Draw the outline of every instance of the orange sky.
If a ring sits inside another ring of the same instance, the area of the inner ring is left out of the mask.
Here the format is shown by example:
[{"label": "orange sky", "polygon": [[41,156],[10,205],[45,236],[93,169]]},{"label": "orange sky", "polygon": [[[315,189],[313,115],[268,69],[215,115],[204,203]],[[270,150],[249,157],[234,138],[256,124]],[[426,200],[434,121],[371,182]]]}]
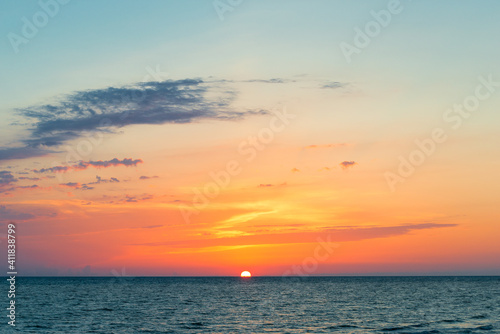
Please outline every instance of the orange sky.
[{"label": "orange sky", "polygon": [[[496,237],[498,215],[487,186],[467,180],[467,168],[453,169],[453,151],[445,152],[419,170],[392,193],[384,180],[383,173],[391,163],[380,160],[380,152],[393,149],[389,143],[369,143],[350,140],[345,142],[288,139],[295,133],[301,133],[299,121],[304,112],[292,108],[285,111],[297,117],[268,143],[258,142],[255,155],[237,151],[254,134],[258,134],[275,114],[257,116],[250,120],[245,133],[228,135],[229,139],[215,143],[198,140],[196,148],[161,148],[152,125],[131,130],[144,136],[130,138],[126,130],[120,144],[138,153],[127,160],[113,152],[119,163],[103,163],[101,159],[115,144],[116,139],[105,135],[103,141],[85,162],[64,172],[40,171],[56,165],[50,162],[54,157],[40,158],[35,162],[20,161],[16,170],[28,170],[27,174],[16,173],[15,188],[2,193],[2,209],[11,220],[18,221],[19,257],[26,274],[78,274],[87,273],[104,275],[125,269],[132,275],[236,275],[245,268],[255,275],[375,274],[384,273],[415,274],[478,273],[495,273],[499,256]],[[177,127],[189,130],[189,125],[163,125],[168,130]],[[21,188],[25,184],[37,183],[37,188]],[[162,138],[167,142],[171,136],[166,130]],[[21,180],[22,175],[40,180]],[[223,124],[208,124],[218,128]],[[131,166],[121,165],[128,160]],[[240,124],[225,124],[232,127]]]},{"label": "orange sky", "polygon": [[[220,19],[211,2],[158,2],[144,7],[141,1],[118,5],[87,2],[66,5],[30,42],[12,46],[7,38],[2,43],[7,52],[1,54],[0,125],[0,243],[5,249],[7,223],[16,222],[19,275],[111,275],[125,271],[129,275],[236,275],[247,269],[254,275],[409,274],[500,274],[499,220],[500,94],[499,49],[487,32],[498,31],[499,22],[494,10],[467,2],[447,4],[405,2],[399,14],[363,47],[347,57],[341,45],[357,43],[356,30],[373,20],[369,11],[387,9],[387,3],[320,1],[314,5],[304,1],[256,1],[243,3]],[[21,31],[21,19],[39,11],[38,3],[5,4],[4,36]]]}]

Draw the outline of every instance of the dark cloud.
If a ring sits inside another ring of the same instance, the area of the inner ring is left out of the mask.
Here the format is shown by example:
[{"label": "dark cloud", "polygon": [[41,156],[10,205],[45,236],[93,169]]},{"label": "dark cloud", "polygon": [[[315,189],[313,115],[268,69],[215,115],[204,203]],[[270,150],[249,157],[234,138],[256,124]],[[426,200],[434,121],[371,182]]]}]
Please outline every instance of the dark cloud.
[{"label": "dark cloud", "polygon": [[343,169],[346,169],[354,166],[358,164],[354,161],[344,161],[339,164]]},{"label": "dark cloud", "polygon": [[0,186],[7,185],[9,185],[15,182],[17,182],[17,180],[12,174],[12,172],[8,171],[0,171]]},{"label": "dark cloud", "polygon": [[11,171],[7,171],[3,170],[5,171],[0,171],[0,193],[7,193],[15,190],[17,188],[12,185],[17,182],[18,182],[18,179],[13,176]]},{"label": "dark cloud", "polygon": [[[18,179],[14,177],[10,171],[0,171],[0,193],[5,194],[7,194],[16,190],[17,189],[38,189],[39,187],[38,185],[20,186],[15,186],[14,184],[18,182]],[[24,180],[24,179],[33,180],[39,180],[38,178],[20,177],[19,178],[19,179]]]},{"label": "dark cloud", "polygon": [[36,189],[40,188],[39,186],[35,184],[36,185],[24,186],[17,186],[16,189]]},{"label": "dark cloud", "polygon": [[54,173],[61,172],[66,172],[70,170],[84,170],[90,167],[99,168],[105,168],[115,166],[135,166],[140,163],[144,162],[140,159],[135,159],[126,158],[122,160],[116,158],[106,161],[89,161],[87,162],[83,161],[79,161],[78,163],[71,166],[56,166],[48,168],[43,168],[38,170],[36,169],[32,172],[39,173],[43,173],[50,172]]},{"label": "dark cloud", "polygon": [[86,190],[91,190],[95,188],[93,187],[91,187],[86,184],[81,184],[77,182],[70,182],[66,183],[63,183],[59,185],[62,187],[69,187],[67,188]]},{"label": "dark cloud", "polygon": [[[19,159],[42,156],[58,152],[47,148],[58,146],[69,140],[83,136],[86,132],[97,131],[113,132],[114,130],[128,125],[144,124],[188,123],[204,120],[239,120],[249,115],[262,114],[268,114],[263,110],[236,110],[232,107],[236,94],[233,90],[223,87],[224,83],[220,81],[206,82],[200,79],[186,79],[158,82],[144,82],[122,87],[114,87],[76,92],[63,97],[51,104],[37,105],[17,110],[19,114],[28,120],[31,134],[29,138],[19,140],[26,146],[13,148],[8,147],[0,148],[0,160]],[[281,79],[273,79],[271,81],[277,82]]]},{"label": "dark cloud", "polygon": [[39,170],[33,170],[33,172],[38,173],[55,172],[65,172],[71,169],[71,167],[67,166],[54,166],[56,167],[47,168],[43,168]]},{"label": "dark cloud", "polygon": [[49,150],[42,147],[31,147],[25,146],[27,147],[9,148],[0,148],[0,160],[7,160],[22,159],[36,157],[45,156],[51,153],[57,153],[57,151]]},{"label": "dark cloud", "polygon": [[77,182],[67,182],[69,183],[64,183],[60,184],[60,186],[65,187],[67,187],[75,189],[81,189],[81,184]]},{"label": "dark cloud", "polygon": [[40,178],[36,177],[18,177],[19,180],[27,180],[36,181],[41,180]]},{"label": "dark cloud", "polygon": [[144,180],[156,178],[160,178],[157,176],[140,176],[139,178],[140,180]]},{"label": "dark cloud", "polygon": [[99,176],[96,175],[96,181],[87,183],[88,184],[92,184],[109,183],[117,183],[121,182],[117,179],[118,178],[112,177],[109,179],[104,179]]},{"label": "dark cloud", "polygon": [[122,165],[125,166],[135,166],[140,163],[144,162],[140,159],[135,159],[135,160],[128,158],[121,160],[114,158],[114,159],[107,161],[95,161],[83,162],[83,165],[87,164],[88,165],[95,167],[106,167]]},{"label": "dark cloud", "polygon": [[15,211],[15,210],[8,209],[6,206],[0,205],[0,221],[19,220],[27,220],[35,218],[33,214]]},{"label": "dark cloud", "polygon": [[27,147],[31,147],[36,148],[42,146],[56,146],[60,145],[66,141],[79,137],[79,133],[71,132],[66,131],[55,135],[51,135],[39,138],[34,138],[23,140]]},{"label": "dark cloud", "polygon": [[144,194],[140,196],[135,196],[125,195],[125,199],[122,201],[127,202],[133,202],[133,203],[141,201],[148,200],[153,198],[153,195],[148,194]]}]

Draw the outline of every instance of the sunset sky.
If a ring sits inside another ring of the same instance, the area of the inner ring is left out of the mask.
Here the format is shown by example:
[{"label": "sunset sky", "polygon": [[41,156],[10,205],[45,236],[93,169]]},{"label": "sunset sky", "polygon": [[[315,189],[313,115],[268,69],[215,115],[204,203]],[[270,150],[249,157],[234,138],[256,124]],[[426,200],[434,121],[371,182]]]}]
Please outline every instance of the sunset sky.
[{"label": "sunset sky", "polygon": [[382,1],[118,1],[67,1],[2,2],[0,70],[0,239],[5,249],[7,224],[15,221],[19,275],[162,275],[169,276],[238,275],[244,269],[255,275],[500,274],[499,218],[500,120],[500,47],[495,38],[500,30],[499,1]]}]

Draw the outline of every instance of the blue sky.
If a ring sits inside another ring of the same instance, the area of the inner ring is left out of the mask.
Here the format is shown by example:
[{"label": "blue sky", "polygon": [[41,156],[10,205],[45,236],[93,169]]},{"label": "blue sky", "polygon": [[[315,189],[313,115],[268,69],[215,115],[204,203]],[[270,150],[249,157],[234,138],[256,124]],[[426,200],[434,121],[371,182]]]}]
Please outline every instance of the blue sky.
[{"label": "blue sky", "polygon": [[20,52],[15,55],[6,36],[9,32],[20,33],[23,15],[29,18],[41,9],[36,1],[6,2],[2,4],[1,48],[2,100],[6,106],[15,107],[23,101],[34,101],[74,89],[97,88],[104,85],[134,81],[143,77],[145,67],[158,64],[175,78],[212,75],[220,77],[243,76],[262,76],[281,77],[307,73],[312,75],[366,80],[381,76],[415,76],[423,82],[449,78],[455,82],[461,76],[495,70],[492,66],[500,55],[498,44],[490,39],[499,31],[498,14],[500,4],[495,1],[484,1],[479,4],[468,1],[400,1],[403,9],[354,63],[347,66],[338,46],[341,41],[351,41],[354,35],[353,26],[361,26],[371,19],[370,11],[386,8],[388,1],[311,1],[244,1],[231,12],[224,13],[225,21],[219,19],[211,1],[73,1],[59,7],[59,13],[49,21],[28,44],[20,46]]}]

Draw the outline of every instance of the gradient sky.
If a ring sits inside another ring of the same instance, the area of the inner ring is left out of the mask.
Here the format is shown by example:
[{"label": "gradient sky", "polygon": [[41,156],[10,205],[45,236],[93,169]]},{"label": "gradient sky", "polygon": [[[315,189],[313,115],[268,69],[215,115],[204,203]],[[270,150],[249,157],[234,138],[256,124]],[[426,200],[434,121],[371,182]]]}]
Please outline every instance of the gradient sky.
[{"label": "gradient sky", "polygon": [[[124,272],[128,275],[237,275],[244,269],[255,275],[396,274],[500,274],[499,220],[500,116],[500,47],[495,38],[500,30],[498,1],[362,1],[177,1],[70,1],[65,4],[43,1],[4,1],[1,5],[0,99],[0,237],[5,249],[7,222],[17,222],[18,272],[22,275],[110,275]],[[347,60],[341,45],[354,46],[367,25],[381,28]],[[375,21],[374,13],[390,13],[387,8],[398,8],[384,27]],[[455,111],[477,102],[472,111]],[[42,22],[35,31],[29,29],[34,21]]]}]

